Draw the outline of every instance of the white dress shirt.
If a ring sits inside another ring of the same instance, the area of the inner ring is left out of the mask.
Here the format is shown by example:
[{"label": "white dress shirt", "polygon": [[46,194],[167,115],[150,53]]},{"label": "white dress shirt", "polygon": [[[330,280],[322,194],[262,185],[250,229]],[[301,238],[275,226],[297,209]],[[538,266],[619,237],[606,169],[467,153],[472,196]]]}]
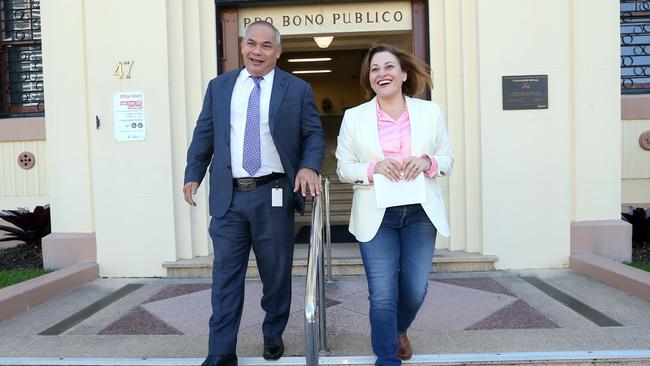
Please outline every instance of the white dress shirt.
[{"label": "white dress shirt", "polygon": [[[243,68],[238,76],[233,89],[230,109],[230,135],[231,163],[233,178],[249,177],[249,174],[242,168],[242,158],[246,120],[246,116],[250,94],[255,84],[246,68]],[[285,173],[279,156],[271,135],[269,123],[269,113],[271,94],[274,77],[274,70],[267,73],[260,82],[261,93],[260,96],[260,124],[261,169],[253,176],[257,177],[267,175],[274,172]]]}]

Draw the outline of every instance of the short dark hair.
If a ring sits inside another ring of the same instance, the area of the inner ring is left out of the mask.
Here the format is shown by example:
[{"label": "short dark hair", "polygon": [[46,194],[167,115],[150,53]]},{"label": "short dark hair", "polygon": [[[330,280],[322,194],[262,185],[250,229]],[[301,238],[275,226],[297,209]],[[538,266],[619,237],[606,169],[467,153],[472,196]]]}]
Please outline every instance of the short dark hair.
[{"label": "short dark hair", "polygon": [[402,91],[404,95],[412,97],[424,91],[426,87],[432,88],[433,82],[430,73],[430,68],[425,62],[411,54],[391,45],[383,44],[378,44],[369,49],[363,61],[361,68],[360,83],[366,94],[366,97],[371,98],[375,93],[371,86],[369,79],[370,69],[370,62],[375,54],[381,52],[388,52],[394,55],[398,60],[403,71],[407,72],[407,79],[402,85]]}]

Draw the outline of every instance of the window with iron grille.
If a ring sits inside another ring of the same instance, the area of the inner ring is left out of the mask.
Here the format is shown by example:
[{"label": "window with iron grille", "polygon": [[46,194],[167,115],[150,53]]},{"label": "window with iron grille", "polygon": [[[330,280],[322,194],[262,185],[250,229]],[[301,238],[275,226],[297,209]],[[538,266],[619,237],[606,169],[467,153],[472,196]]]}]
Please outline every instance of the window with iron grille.
[{"label": "window with iron grille", "polygon": [[42,69],[40,0],[0,0],[1,37],[0,42],[0,118],[31,116],[44,116],[43,74]]},{"label": "window with iron grille", "polygon": [[621,48],[621,90],[622,94],[646,94],[650,93],[650,0],[620,0],[620,26]]}]

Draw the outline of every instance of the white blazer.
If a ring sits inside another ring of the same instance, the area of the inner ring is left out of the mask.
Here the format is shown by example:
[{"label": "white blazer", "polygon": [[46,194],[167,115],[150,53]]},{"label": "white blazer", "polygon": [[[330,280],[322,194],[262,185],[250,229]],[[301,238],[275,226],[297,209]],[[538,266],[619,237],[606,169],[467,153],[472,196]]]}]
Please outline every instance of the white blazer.
[{"label": "white blazer", "polygon": [[[353,199],[349,230],[360,242],[370,241],[376,235],[386,210],[377,208],[374,185],[368,181],[367,170],[370,161],[380,161],[385,159],[380,143],[377,124],[376,97],[370,101],[345,111],[339,135],[336,153],[337,160],[337,174],[342,182],[353,183]],[[425,176],[427,201],[421,205],[439,233],[444,236],[449,236],[449,226],[440,187],[435,177],[448,175],[453,165],[453,155],[444,117],[436,102],[406,97],[406,103],[411,125],[411,148],[413,157],[425,154],[434,157],[438,164],[436,175],[431,178]]]}]

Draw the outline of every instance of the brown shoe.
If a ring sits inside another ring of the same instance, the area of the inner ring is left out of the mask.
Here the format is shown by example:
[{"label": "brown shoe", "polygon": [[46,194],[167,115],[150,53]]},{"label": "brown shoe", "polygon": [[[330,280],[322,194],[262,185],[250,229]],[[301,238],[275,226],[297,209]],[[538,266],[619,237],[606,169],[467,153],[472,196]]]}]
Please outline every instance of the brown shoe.
[{"label": "brown shoe", "polygon": [[402,360],[409,360],[412,356],[412,348],[408,337],[406,333],[400,333],[397,335],[398,347],[397,356]]}]

